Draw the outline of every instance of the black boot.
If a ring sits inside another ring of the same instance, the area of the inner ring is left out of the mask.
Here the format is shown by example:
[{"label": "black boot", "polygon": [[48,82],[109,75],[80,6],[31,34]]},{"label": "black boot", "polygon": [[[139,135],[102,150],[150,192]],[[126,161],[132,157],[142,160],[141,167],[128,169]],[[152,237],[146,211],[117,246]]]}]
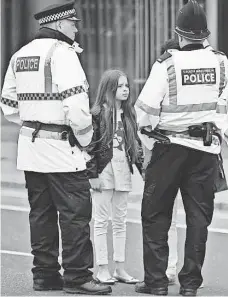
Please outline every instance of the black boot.
[{"label": "black boot", "polygon": [[43,278],[38,278],[33,280],[33,289],[36,291],[40,291],[57,290],[62,290],[63,288],[63,282],[61,274],[56,276]]},{"label": "black boot", "polygon": [[151,292],[151,288],[144,283],[146,282],[140,282],[136,284],[135,287],[135,292],[142,293],[150,294]]},{"label": "black boot", "polygon": [[135,287],[135,291],[139,293],[149,294],[153,295],[162,296],[166,296],[168,293],[168,288],[164,287],[157,288],[149,287],[149,286],[144,283],[146,282],[139,282],[141,283],[137,283]]},{"label": "black boot", "polygon": [[92,280],[90,281],[80,285],[65,282],[63,288],[64,291],[68,293],[76,294],[95,295],[106,295],[111,293],[112,291],[111,287],[107,285],[100,283],[94,280]]},{"label": "black boot", "polygon": [[196,296],[197,294],[197,289],[190,289],[189,287],[189,289],[181,287],[179,293],[180,295],[185,296]]}]

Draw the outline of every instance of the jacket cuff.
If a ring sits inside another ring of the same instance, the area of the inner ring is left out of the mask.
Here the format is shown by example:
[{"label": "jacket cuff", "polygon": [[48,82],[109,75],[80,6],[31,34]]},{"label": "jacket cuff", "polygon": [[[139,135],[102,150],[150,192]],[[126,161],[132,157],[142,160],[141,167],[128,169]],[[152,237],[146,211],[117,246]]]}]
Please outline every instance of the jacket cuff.
[{"label": "jacket cuff", "polygon": [[99,177],[98,173],[93,172],[89,171],[87,173],[88,178],[91,179],[98,178]]},{"label": "jacket cuff", "polygon": [[98,178],[98,174],[96,160],[94,160],[94,157],[86,163],[87,170],[87,174],[89,179],[96,178]]}]

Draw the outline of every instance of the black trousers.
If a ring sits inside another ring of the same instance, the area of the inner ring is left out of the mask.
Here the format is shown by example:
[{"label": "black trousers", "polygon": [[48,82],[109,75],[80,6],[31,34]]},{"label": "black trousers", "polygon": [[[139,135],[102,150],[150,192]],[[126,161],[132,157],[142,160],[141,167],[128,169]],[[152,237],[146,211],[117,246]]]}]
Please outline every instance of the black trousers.
[{"label": "black trousers", "polygon": [[210,224],[212,219],[214,207],[214,198],[213,183],[217,159],[217,155],[210,154],[174,144],[169,145],[156,143],[153,150],[151,160],[146,170],[145,183],[142,205],[143,251],[145,278],[145,283],[152,287],[168,287],[168,281],[166,272],[168,261],[169,250],[167,242],[168,238],[168,232],[171,224],[173,205],[179,188],[180,189],[186,214],[186,222],[187,226],[185,248],[184,264],[179,274],[179,280],[182,287],[196,289],[201,285],[202,281],[201,269],[204,261],[206,244],[208,232],[207,228]]},{"label": "black trousers", "polygon": [[70,173],[41,173],[25,171],[26,185],[28,189],[28,195],[30,206],[30,212],[29,216],[32,252],[34,258],[32,271],[34,279],[50,277],[59,273],[60,267],[58,262],[59,248],[59,235],[58,220],[61,229],[62,247],[62,266],[64,270],[64,281],[79,284],[92,280],[92,272],[88,269],[93,267],[93,250],[90,238],[90,228],[89,223],[91,219],[92,209],[92,205],[90,191],[90,184],[85,171]]}]

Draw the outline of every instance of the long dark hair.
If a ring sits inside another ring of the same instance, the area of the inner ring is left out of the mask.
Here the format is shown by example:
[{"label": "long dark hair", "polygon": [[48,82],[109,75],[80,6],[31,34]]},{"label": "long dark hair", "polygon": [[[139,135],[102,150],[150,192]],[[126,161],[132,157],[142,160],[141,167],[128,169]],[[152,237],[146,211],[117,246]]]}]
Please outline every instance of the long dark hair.
[{"label": "long dark hair", "polygon": [[[126,77],[129,83],[129,77],[122,71],[118,69],[112,69],[105,71],[101,78],[98,88],[96,99],[94,104],[91,109],[91,113],[95,116],[100,115],[100,120],[105,127],[105,132],[102,137],[107,144],[112,140],[115,132],[116,126],[116,106],[115,102],[118,85],[119,78],[122,76]],[[136,114],[131,97],[130,93],[129,91],[129,96],[127,100],[123,101],[121,106],[123,111],[126,125],[126,132],[125,130],[126,140],[125,147],[126,151],[131,151],[132,162],[135,162],[137,158],[137,153],[138,149],[137,144],[137,131]]]}]

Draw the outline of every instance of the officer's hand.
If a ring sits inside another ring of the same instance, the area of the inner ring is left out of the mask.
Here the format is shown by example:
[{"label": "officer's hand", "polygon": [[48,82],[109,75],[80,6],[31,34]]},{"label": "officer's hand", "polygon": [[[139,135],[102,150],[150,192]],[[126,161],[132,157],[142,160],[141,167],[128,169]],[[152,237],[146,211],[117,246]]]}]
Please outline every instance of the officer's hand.
[{"label": "officer's hand", "polygon": [[101,187],[101,182],[99,178],[94,178],[89,180],[91,185],[91,188],[95,191],[102,192]]},{"label": "officer's hand", "polygon": [[144,182],[145,180],[145,176],[146,168],[147,166],[144,167],[143,165],[142,172],[142,178]]},{"label": "officer's hand", "polygon": [[145,180],[145,169],[143,167],[142,171],[142,175],[141,175],[144,182]]},{"label": "officer's hand", "polygon": [[147,159],[146,161],[145,158],[143,163],[142,170],[142,178],[144,182],[145,180],[145,173],[149,163]]}]

